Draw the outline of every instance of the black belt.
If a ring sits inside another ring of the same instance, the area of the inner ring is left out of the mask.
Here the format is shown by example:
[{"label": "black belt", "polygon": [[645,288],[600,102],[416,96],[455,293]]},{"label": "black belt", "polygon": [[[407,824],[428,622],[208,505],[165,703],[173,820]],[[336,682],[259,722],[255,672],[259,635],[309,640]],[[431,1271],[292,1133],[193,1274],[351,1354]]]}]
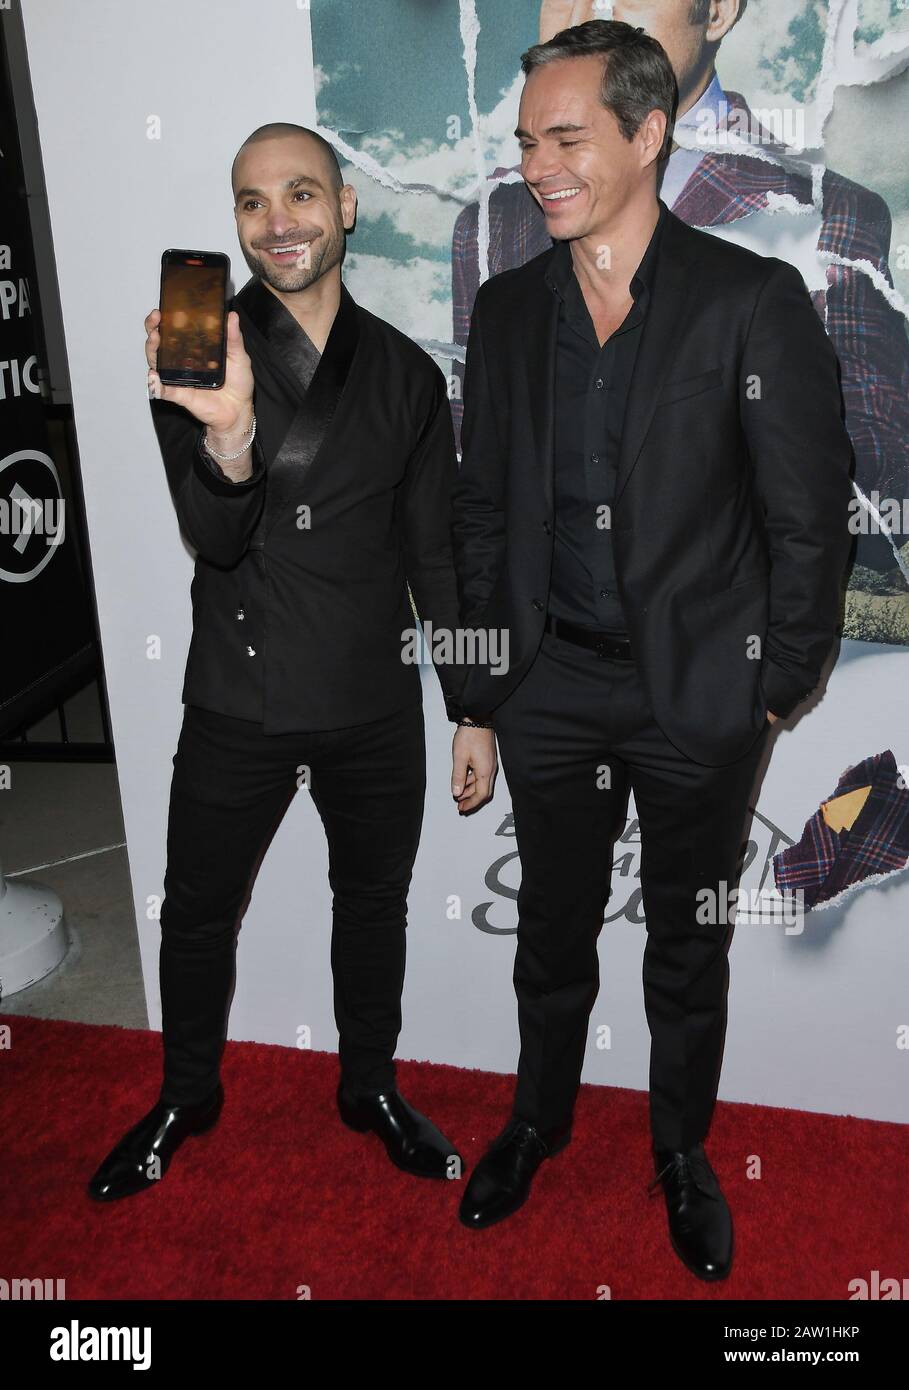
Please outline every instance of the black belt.
[{"label": "black belt", "polygon": [[548,614],[545,623],[545,631],[561,639],[596,651],[598,657],[629,661],[633,660],[630,641],[616,637],[608,633],[581,627]]}]

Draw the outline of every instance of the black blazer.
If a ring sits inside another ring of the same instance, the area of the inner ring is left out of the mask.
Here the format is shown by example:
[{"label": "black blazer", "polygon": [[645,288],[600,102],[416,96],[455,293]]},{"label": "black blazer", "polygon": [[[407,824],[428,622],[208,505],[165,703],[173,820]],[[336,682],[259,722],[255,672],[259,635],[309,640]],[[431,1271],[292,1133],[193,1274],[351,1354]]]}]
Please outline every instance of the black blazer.
[{"label": "black blazer", "polygon": [[[151,402],[154,422],[181,528],[197,552],[192,592],[193,628],[182,700],[224,714],[262,722],[267,733],[333,729],[375,720],[422,699],[418,665],[403,660],[404,633],[416,626],[408,586],[421,619],[454,629],[459,605],[451,546],[451,491],[458,472],[446,379],[428,355],[403,334],[356,303],[342,284],[340,307],[313,375],[314,348],[282,303],[255,276],[232,300],[255,375],[254,477],[238,485],[229,481],[201,447],[203,429],[185,410],[168,402]],[[438,666],[450,718],[457,718],[458,670]]]},{"label": "black blazer", "polygon": [[[762,729],[767,709],[784,717],[816,687],[841,615],[840,583],[852,539],[847,529],[852,449],[842,418],[837,360],[798,271],[778,259],[762,257],[691,228],[668,212],[627,406],[612,521],[617,577],[630,637],[656,719],[671,741],[691,759],[719,766],[744,754]],[[497,675],[489,664],[472,666],[463,689],[464,707],[475,716],[491,713],[514,688],[539,650],[548,599],[553,541],[553,390],[558,299],[543,280],[553,249],[482,284],[475,302],[467,350],[461,471],[455,492],[453,532],[463,623],[469,627],[508,629],[509,673]]]}]

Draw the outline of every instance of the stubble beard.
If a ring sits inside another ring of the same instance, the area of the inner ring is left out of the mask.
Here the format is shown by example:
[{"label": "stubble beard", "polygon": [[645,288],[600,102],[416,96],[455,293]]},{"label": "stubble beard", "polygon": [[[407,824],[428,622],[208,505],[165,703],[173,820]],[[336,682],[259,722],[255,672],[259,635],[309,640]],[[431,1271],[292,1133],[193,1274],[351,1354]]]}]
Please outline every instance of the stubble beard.
[{"label": "stubble beard", "polygon": [[[343,248],[343,237],[333,232],[308,243],[309,264],[292,263],[284,267],[274,266],[254,249],[242,246],[244,257],[251,272],[267,283],[271,288],[282,293],[294,293],[304,290],[334,267],[341,259]],[[305,250],[299,258],[302,263],[306,255]]]}]

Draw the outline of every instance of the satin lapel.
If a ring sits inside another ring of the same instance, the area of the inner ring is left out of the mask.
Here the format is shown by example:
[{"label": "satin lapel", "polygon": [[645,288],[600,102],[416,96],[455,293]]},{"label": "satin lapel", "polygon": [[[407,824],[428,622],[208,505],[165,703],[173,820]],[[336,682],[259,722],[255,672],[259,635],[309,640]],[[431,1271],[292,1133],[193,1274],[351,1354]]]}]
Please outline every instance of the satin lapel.
[{"label": "satin lapel", "polygon": [[669,212],[658,255],[650,306],[645,318],[628,396],[618,463],[614,505],[618,502],[642,449],[666,375],[675,362],[676,345],[687,320],[687,310],[698,280],[688,263],[688,229]]},{"label": "satin lapel", "polygon": [[[280,449],[269,465],[264,514],[258,533],[265,535],[298,499],[304,476],[309,481],[349,375],[359,340],[359,328],[356,304],[342,283],[340,302],[325,348],[306,387],[304,383],[306,365],[311,359],[306,345],[309,340],[280,302],[263,287],[261,292],[278,305],[279,315],[259,296],[251,302],[255,311],[254,324],[265,329],[270,359],[284,380],[289,380],[297,408]],[[292,369],[294,361],[301,370],[299,377]],[[291,321],[289,327],[282,315]]]},{"label": "satin lapel", "polygon": [[[319,362],[319,354],[314,345],[276,295],[266,288],[258,277],[253,277],[235,296],[235,305],[251,323],[260,340],[259,345],[274,372],[286,387],[290,396],[299,404],[303,401]],[[245,323],[244,340],[249,330]]]},{"label": "satin lapel", "polygon": [[553,508],[554,424],[555,370],[559,305],[559,297],[543,278],[549,262],[548,257],[542,269],[536,291],[528,297],[522,328],[526,368],[528,372],[532,427],[535,439],[534,471],[549,511]]}]

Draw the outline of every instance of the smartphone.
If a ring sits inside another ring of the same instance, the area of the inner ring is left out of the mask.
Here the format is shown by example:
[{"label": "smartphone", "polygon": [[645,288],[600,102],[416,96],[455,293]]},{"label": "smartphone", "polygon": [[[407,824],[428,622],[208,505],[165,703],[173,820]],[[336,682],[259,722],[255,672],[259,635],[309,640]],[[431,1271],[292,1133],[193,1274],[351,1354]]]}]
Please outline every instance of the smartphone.
[{"label": "smartphone", "polygon": [[225,253],[169,249],[162,254],[159,305],[161,315],[157,370],[162,383],[207,388],[222,387],[225,375],[227,310],[226,295],[230,260]]}]

